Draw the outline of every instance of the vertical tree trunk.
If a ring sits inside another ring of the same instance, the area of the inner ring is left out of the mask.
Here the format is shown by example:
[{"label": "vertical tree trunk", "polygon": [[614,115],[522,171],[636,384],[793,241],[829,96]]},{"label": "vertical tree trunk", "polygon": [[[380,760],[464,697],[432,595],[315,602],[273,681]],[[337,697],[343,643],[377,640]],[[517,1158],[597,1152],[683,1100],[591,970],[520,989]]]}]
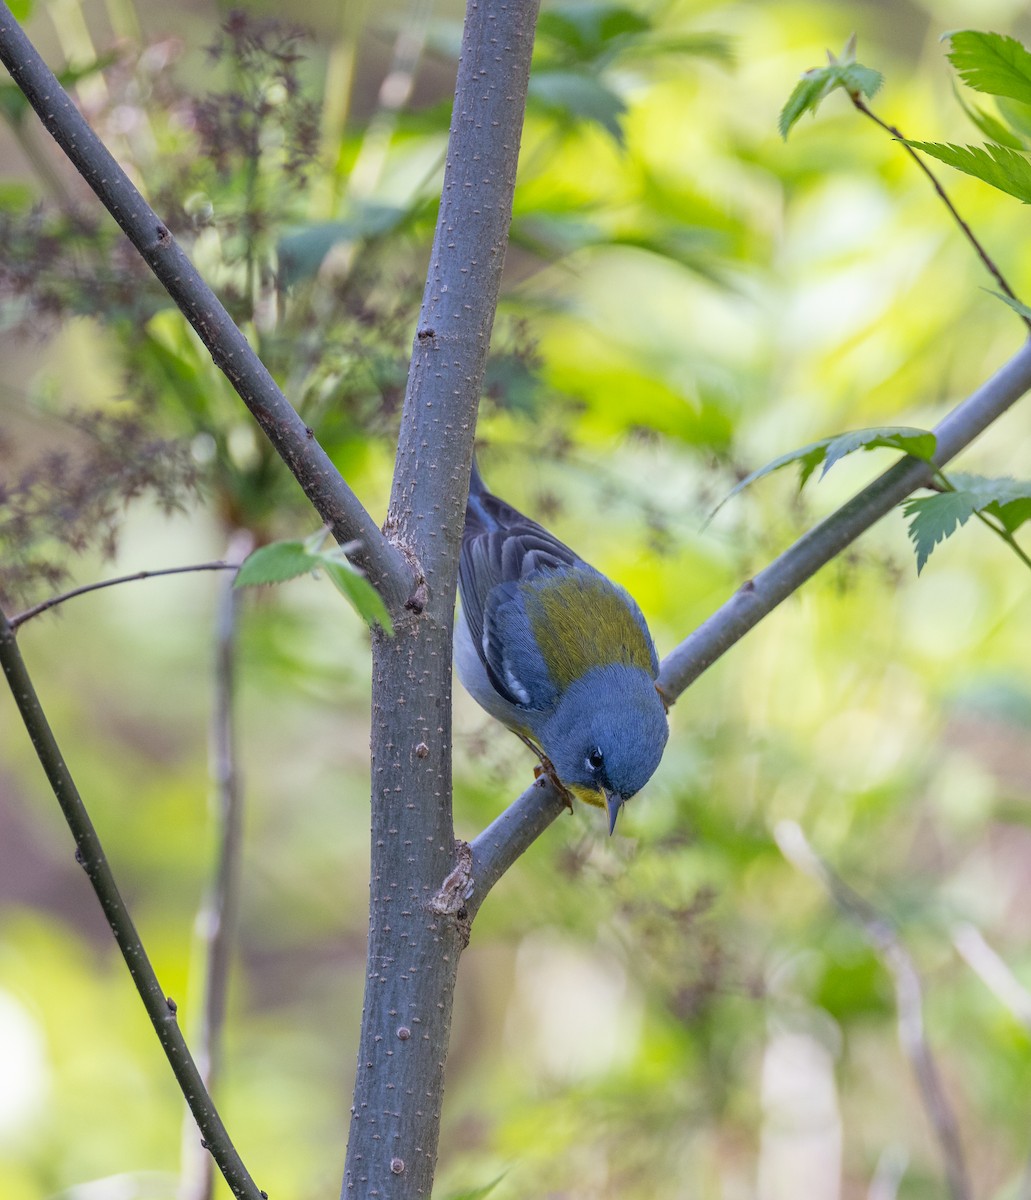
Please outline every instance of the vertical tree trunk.
[{"label": "vertical tree trunk", "polygon": [[458,556],[477,411],[508,235],[537,6],[536,0],[470,0],[467,11],[440,210],[405,398],[387,534],[419,567],[418,607],[398,622],[393,640],[376,635],[373,652],[371,894],[367,976],[350,1136],[342,1197],[429,1197],[436,1163],[445,1066],[458,961],[469,931],[459,905],[432,905],[457,861],[451,805],[451,642]]}]

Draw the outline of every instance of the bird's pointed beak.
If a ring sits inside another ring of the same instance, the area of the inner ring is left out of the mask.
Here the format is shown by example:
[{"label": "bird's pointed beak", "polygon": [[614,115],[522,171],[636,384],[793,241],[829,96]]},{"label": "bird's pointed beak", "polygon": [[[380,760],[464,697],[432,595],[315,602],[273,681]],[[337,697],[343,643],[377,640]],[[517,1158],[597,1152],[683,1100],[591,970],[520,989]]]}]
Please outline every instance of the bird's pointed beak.
[{"label": "bird's pointed beak", "polygon": [[610,837],[614,832],[617,818],[624,801],[618,793],[605,790],[604,793],[609,816],[609,827]]}]

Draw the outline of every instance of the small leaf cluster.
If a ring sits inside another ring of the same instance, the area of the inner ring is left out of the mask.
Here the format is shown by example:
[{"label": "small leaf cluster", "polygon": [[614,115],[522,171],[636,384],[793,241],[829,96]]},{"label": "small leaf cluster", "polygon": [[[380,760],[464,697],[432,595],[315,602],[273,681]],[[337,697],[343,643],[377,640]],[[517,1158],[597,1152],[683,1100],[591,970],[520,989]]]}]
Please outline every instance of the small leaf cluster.
[{"label": "small leaf cluster", "polygon": [[853,34],[840,56],[835,56],[828,50],[829,65],[805,72],[785,103],[779,118],[778,127],[782,137],[786,139],[791,129],[806,112],[815,113],[822,101],[834,91],[843,90],[851,96],[870,98],[878,91],[883,82],[882,73],[857,62],[855,58],[856,40]]},{"label": "small leaf cluster", "polygon": [[256,549],[242,564],[233,585],[239,587],[281,583],[303,575],[324,573],[367,624],[381,628],[390,637],[393,633],[392,621],[382,598],[365,576],[346,556],[358,547],[352,543],[324,549],[328,530],[324,528],[307,540],[281,540]]},{"label": "small leaf cluster", "polygon": [[910,498],[903,503],[903,514],[910,519],[908,532],[916,553],[918,574],[922,569],[934,548],[975,515],[993,518],[992,528],[1010,536],[1031,517],[1031,481],[1008,478],[989,478],[972,474],[949,474],[946,489],[930,496]]},{"label": "small leaf cluster", "polygon": [[[1025,560],[1025,556],[1013,540],[1013,533],[1031,517],[1031,481],[957,473],[945,474],[937,469],[933,495],[912,497],[902,503],[902,512],[909,520],[908,532],[916,554],[917,573],[921,572],[934,548],[974,516],[979,516]],[[751,473],[738,483],[721,504],[756,481],[789,465],[798,464],[800,491],[822,463],[821,479],[837,461],[859,450],[892,449],[932,464],[937,444],[933,432],[912,427],[886,426],[850,431],[823,439],[784,454]]]}]

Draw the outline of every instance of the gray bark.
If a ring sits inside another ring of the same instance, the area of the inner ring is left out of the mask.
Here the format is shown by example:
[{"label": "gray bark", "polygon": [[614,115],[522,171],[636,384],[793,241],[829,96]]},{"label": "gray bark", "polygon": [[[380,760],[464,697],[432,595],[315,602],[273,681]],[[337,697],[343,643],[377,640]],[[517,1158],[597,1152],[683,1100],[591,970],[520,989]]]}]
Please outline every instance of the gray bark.
[{"label": "gray bark", "polygon": [[418,605],[397,623],[395,638],[376,637],[373,650],[371,872],[368,967],[343,1198],[429,1196],[435,1168],[446,1057],[459,958],[469,935],[464,906],[465,853],[454,840],[451,799],[451,645],[458,558],[477,412],[507,242],[537,7],[535,0],[507,4],[469,0],[438,222],[410,368],[386,533],[418,566]]}]

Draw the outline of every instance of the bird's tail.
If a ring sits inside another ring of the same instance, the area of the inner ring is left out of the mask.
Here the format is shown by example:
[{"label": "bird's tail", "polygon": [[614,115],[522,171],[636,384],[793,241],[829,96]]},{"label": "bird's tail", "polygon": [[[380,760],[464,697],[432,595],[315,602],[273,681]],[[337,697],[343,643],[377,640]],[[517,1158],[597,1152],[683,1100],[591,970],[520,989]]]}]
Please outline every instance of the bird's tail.
[{"label": "bird's tail", "polygon": [[471,468],[470,486],[469,491],[470,497],[477,497],[487,493],[489,489],[485,485],[479,470],[478,463],[474,452]]},{"label": "bird's tail", "polygon": [[497,520],[484,501],[498,503],[484,483],[474,454],[471,467],[470,485],[466,513],[466,530],[488,530],[497,527]]}]

